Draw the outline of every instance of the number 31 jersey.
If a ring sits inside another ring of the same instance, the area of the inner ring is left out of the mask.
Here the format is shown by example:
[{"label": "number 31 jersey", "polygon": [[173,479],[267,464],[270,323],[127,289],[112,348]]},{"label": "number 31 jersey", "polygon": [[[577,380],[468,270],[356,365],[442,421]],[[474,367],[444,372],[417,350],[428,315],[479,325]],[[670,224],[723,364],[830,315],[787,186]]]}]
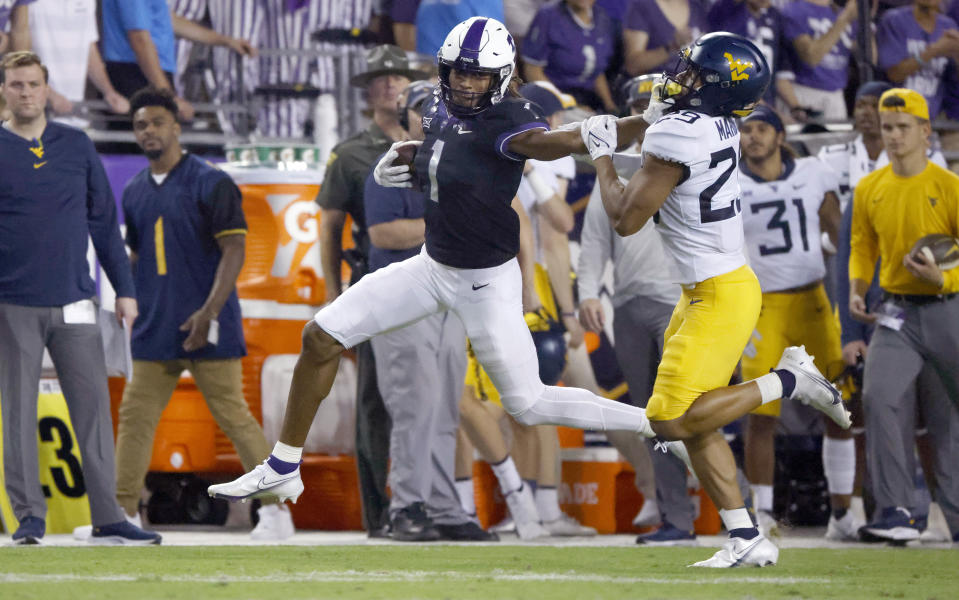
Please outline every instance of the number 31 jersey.
[{"label": "number 31 jersey", "polygon": [[816,157],[794,159],[784,156],[784,170],[779,179],[766,181],[752,174],[744,162],[741,168],[740,184],[742,192],[744,229],[750,265],[757,275],[763,292],[775,292],[802,286],[823,278],[825,273],[818,211],[827,192],[837,192],[838,183],[835,173]]},{"label": "number 31 jersey", "polygon": [[691,284],[733,271],[746,263],[743,247],[744,241],[737,167],[740,147],[740,138],[737,126],[732,118],[714,117],[690,111],[667,114],[647,129],[642,146],[642,153],[684,166],[683,176],[654,217],[667,249],[676,261],[680,275],[680,283]]}]

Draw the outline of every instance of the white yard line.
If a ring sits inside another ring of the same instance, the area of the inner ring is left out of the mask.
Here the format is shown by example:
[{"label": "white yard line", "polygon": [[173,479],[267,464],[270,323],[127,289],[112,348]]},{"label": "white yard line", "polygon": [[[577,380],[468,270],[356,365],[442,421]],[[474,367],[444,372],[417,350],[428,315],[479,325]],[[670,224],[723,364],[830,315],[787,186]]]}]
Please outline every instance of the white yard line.
[{"label": "white yard line", "polygon": [[389,572],[347,570],[343,571],[278,572],[274,574],[215,576],[196,575],[152,574],[129,575],[123,574],[42,574],[0,573],[0,583],[26,583],[73,582],[96,583],[124,582],[139,583],[325,583],[339,582],[360,583],[388,583],[458,581],[483,581],[589,583],[632,585],[640,584],[667,585],[712,584],[762,584],[781,585],[810,584],[829,584],[833,581],[827,578],[736,576],[708,578],[608,577],[596,575],[569,573],[514,573],[497,570],[486,573],[469,573],[450,571],[427,571]]}]

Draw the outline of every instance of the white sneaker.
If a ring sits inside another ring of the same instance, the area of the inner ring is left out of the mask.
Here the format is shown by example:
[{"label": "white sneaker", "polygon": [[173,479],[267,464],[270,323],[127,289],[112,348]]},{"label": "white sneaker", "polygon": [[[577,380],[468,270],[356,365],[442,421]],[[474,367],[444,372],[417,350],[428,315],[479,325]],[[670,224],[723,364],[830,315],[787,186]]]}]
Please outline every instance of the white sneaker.
[{"label": "white sneaker", "polygon": [[516,527],[512,517],[508,513],[501,521],[491,526],[488,530],[492,533],[516,533]]},{"label": "white sneaker", "polygon": [[661,524],[661,516],[657,502],[653,497],[645,500],[640,510],[634,518],[632,522],[634,527],[649,527]]},{"label": "white sneaker", "polygon": [[758,510],[756,513],[756,517],[758,528],[761,534],[768,538],[776,538],[781,537],[781,533],[778,522],[772,514],[765,510]]},{"label": "white sneaker", "polygon": [[265,461],[248,473],[231,482],[208,486],[208,492],[211,497],[221,498],[231,501],[245,501],[249,499],[263,497],[277,497],[281,503],[289,498],[294,504],[304,489],[300,476],[300,470],[298,466],[293,472],[283,475],[279,474]]},{"label": "white sneaker", "polygon": [[937,502],[932,502],[929,506],[926,529],[920,533],[919,541],[923,543],[944,543],[952,541],[950,530],[940,507]]},{"label": "white sneaker", "polygon": [[529,487],[524,483],[520,488],[506,495],[506,502],[515,524],[518,536],[523,540],[528,540],[550,536],[549,532],[539,523],[539,516],[533,495]]},{"label": "white sneaker", "polygon": [[840,392],[822,375],[813,362],[814,357],[807,354],[803,346],[791,346],[784,350],[780,360],[775,369],[785,369],[794,375],[796,380],[795,388],[789,398],[791,400],[799,400],[804,404],[809,405],[824,413],[845,430],[851,426],[851,419],[850,414],[843,404]]},{"label": "white sneaker", "polygon": [[760,567],[777,564],[779,549],[761,534],[753,538],[748,540],[736,537],[730,537],[724,545],[714,556],[709,559],[695,563],[689,566],[695,567],[718,568],[730,568],[744,566],[755,566]]},{"label": "white sneaker", "polygon": [[[92,534],[92,525],[83,525],[74,528],[72,535],[74,540],[84,542],[88,541]],[[142,520],[139,511],[132,516],[124,512],[124,516],[127,521],[137,527],[142,529]]]},{"label": "white sneaker", "polygon": [[859,528],[865,524],[865,521],[856,520],[856,516],[852,510],[847,510],[846,514],[840,519],[836,519],[834,515],[830,515],[825,535],[825,539],[833,541],[859,541]]},{"label": "white sneaker", "polygon": [[597,529],[583,525],[574,518],[562,512],[560,517],[552,521],[544,521],[541,526],[547,531],[550,536],[557,537],[588,536],[593,536],[597,535]]},{"label": "white sneaker", "polygon": [[295,529],[289,509],[284,504],[270,504],[261,506],[257,512],[259,519],[257,526],[250,532],[251,539],[258,541],[280,541],[285,540],[293,536]]}]

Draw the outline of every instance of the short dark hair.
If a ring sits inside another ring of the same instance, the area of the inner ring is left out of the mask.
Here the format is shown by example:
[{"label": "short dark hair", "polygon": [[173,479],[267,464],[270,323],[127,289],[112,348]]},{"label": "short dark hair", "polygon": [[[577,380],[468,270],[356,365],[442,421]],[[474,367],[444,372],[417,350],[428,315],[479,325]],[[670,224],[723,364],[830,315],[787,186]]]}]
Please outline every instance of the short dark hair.
[{"label": "short dark hair", "polygon": [[44,77],[44,82],[48,84],[48,69],[42,62],[38,55],[29,51],[18,51],[5,54],[0,61],[0,83],[5,83],[6,70],[25,67],[36,65],[40,67]]},{"label": "short dark hair", "polygon": [[144,107],[157,106],[167,109],[174,117],[178,119],[178,109],[176,101],[176,97],[172,90],[168,89],[162,89],[151,86],[142,89],[135,93],[130,102],[130,113],[132,117],[138,110]]}]

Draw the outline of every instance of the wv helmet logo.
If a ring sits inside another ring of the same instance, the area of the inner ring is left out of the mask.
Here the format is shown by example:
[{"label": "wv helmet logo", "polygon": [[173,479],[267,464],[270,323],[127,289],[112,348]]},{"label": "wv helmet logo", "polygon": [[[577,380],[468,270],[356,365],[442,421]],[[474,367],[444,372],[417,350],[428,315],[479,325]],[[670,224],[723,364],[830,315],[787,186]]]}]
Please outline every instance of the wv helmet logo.
[{"label": "wv helmet logo", "polygon": [[732,81],[749,80],[749,73],[745,72],[749,69],[754,68],[754,63],[750,61],[746,61],[739,59],[734,59],[732,55],[728,52],[724,53],[724,55],[729,64]]}]

